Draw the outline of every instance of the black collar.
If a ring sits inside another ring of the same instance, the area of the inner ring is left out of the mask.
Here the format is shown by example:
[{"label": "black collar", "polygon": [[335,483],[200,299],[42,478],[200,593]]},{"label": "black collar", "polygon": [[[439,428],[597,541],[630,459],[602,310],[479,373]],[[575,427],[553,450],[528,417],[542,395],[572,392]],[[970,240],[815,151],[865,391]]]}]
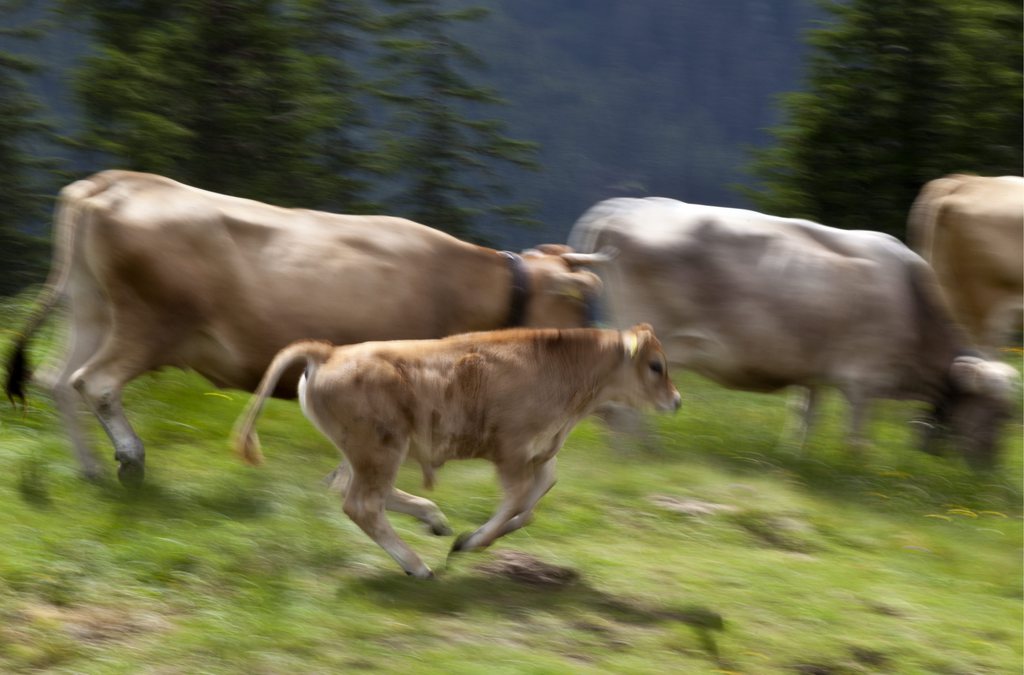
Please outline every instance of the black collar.
[{"label": "black collar", "polygon": [[523,326],[525,319],[526,308],[529,292],[528,278],[522,258],[517,254],[507,251],[501,251],[500,254],[506,258],[512,277],[512,282],[509,305],[509,315],[503,327],[509,328]]}]

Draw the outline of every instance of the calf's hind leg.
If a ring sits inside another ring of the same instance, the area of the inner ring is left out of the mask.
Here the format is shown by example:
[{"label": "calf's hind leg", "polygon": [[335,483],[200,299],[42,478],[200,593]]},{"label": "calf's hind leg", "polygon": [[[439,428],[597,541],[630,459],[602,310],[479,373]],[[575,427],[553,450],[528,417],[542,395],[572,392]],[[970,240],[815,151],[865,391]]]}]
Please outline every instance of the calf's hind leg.
[{"label": "calf's hind leg", "polygon": [[401,455],[385,448],[369,448],[367,461],[352,465],[352,476],[343,504],[344,511],[364,532],[388,553],[403,569],[407,574],[420,578],[431,578],[433,574],[420,558],[396,533],[385,516],[385,507],[398,471]]},{"label": "calf's hind leg", "polygon": [[[393,487],[386,500],[385,508],[390,511],[411,515],[427,525],[433,535],[444,536],[452,534],[446,517],[439,507],[431,500],[408,493]],[[325,478],[325,482],[331,490],[338,492],[343,498],[347,492],[351,477],[351,470],[347,462],[343,462]]]}]

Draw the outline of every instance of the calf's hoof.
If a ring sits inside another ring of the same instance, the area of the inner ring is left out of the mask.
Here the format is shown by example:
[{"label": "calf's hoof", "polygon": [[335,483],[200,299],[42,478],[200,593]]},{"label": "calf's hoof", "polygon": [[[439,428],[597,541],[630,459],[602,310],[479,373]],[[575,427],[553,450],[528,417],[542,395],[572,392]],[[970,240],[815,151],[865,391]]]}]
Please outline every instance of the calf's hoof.
[{"label": "calf's hoof", "polygon": [[407,576],[411,576],[418,579],[429,580],[436,579],[433,571],[428,568],[424,567],[424,569],[416,572],[406,570]]}]

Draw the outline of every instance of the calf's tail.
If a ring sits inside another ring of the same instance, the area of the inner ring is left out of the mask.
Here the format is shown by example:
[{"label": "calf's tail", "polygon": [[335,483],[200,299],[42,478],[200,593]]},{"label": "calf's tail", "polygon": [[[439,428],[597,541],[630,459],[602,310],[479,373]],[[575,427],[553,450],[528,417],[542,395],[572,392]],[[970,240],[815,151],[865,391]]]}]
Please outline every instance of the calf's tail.
[{"label": "calf's tail", "polygon": [[319,365],[328,359],[334,347],[328,342],[305,340],[291,344],[278,352],[265,373],[261,382],[245,409],[236,422],[232,435],[234,449],[248,464],[257,465],[262,462],[263,456],[254,429],[257,418],[261,412],[266,399],[274,390],[283,372],[297,362],[304,360],[307,366],[312,363]]}]

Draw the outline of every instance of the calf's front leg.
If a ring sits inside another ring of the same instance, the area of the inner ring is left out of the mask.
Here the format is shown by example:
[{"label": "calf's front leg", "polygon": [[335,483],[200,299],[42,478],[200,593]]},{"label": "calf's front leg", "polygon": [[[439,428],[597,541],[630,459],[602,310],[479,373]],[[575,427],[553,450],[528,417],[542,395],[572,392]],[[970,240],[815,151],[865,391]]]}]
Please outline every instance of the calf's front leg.
[{"label": "calf's front leg", "polygon": [[452,547],[452,552],[463,552],[487,547],[498,537],[505,533],[505,527],[513,518],[529,510],[527,507],[536,481],[534,477],[537,472],[528,464],[515,463],[517,464],[499,464],[498,473],[504,492],[503,499],[494,515],[483,525],[471,533],[464,533],[457,538]]}]

